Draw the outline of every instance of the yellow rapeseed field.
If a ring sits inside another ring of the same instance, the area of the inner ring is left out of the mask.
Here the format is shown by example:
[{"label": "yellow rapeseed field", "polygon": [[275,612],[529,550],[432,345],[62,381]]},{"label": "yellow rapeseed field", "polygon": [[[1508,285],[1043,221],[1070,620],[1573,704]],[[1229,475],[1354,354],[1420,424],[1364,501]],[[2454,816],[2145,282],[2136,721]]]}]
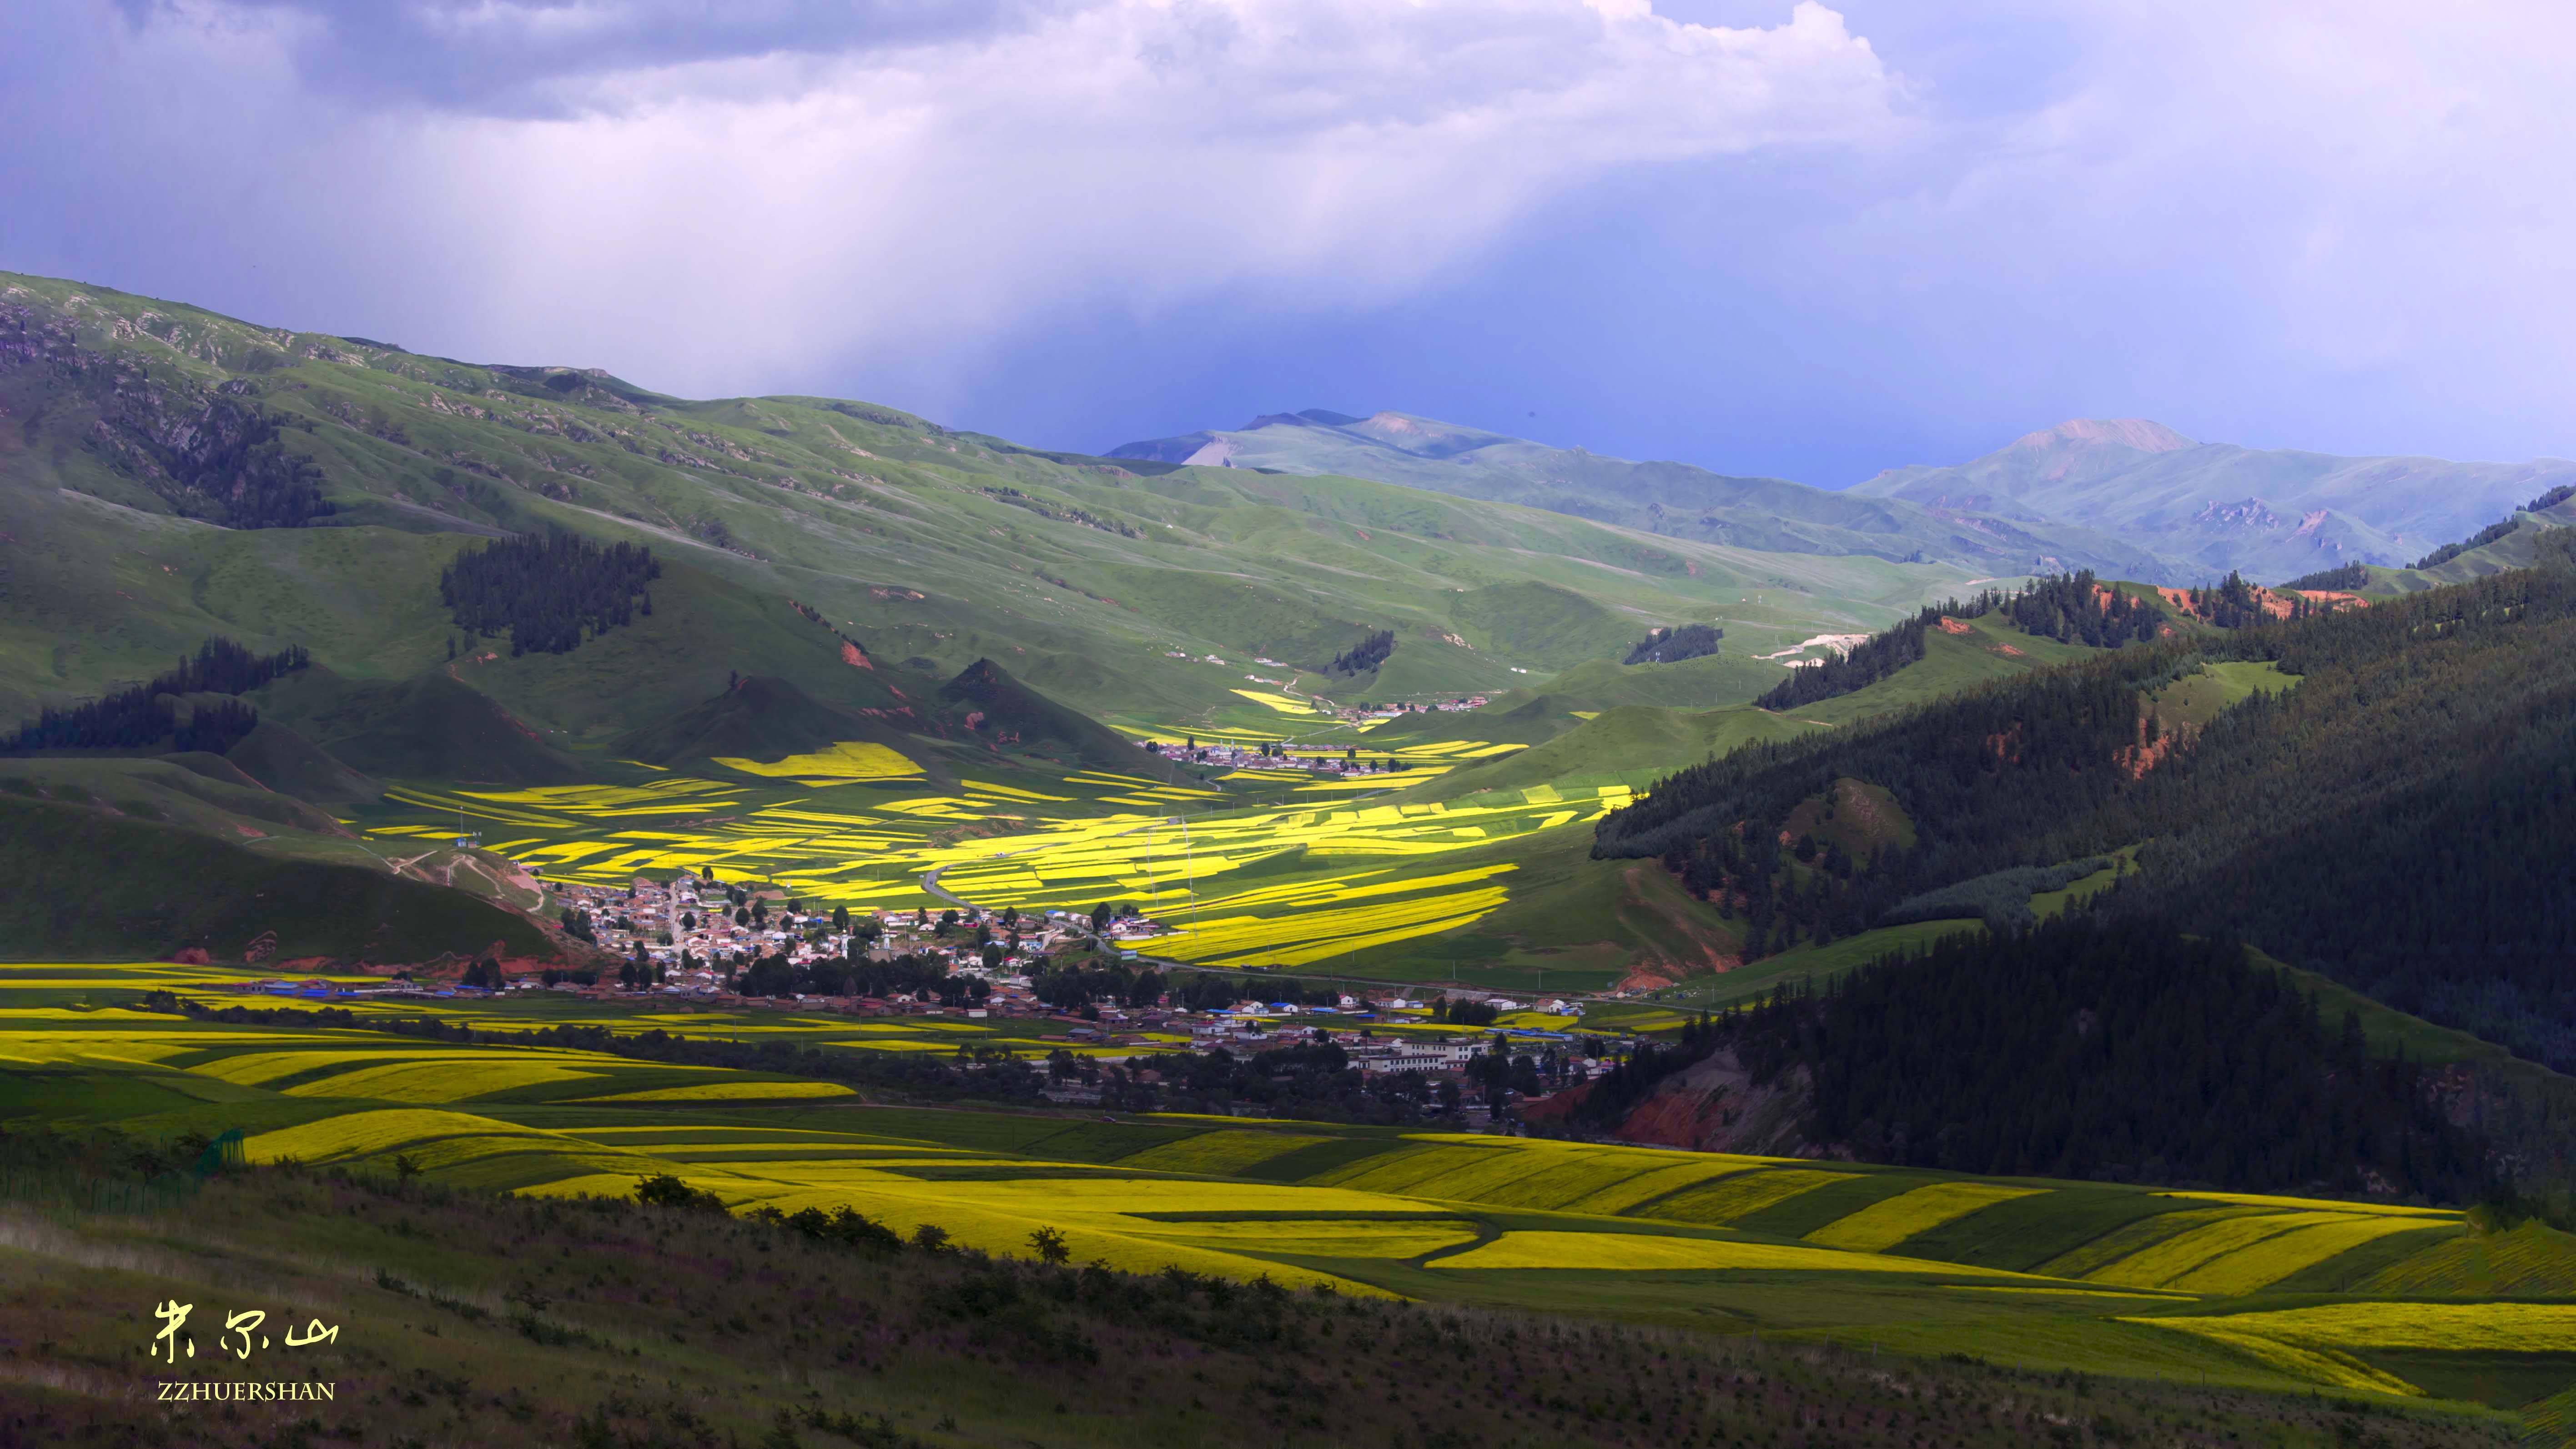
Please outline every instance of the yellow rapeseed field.
[{"label": "yellow rapeseed field", "polygon": [[740,1081],[718,1082],[626,1092],[581,1099],[588,1102],[770,1100],[854,1096],[851,1088],[835,1083],[808,1081]]},{"label": "yellow rapeseed field", "polygon": [[494,1052],[469,1059],[413,1060],[360,1068],[285,1088],[288,1096],[367,1098],[424,1103],[447,1103],[528,1086],[595,1078],[599,1074],[550,1061],[512,1061]]},{"label": "yellow rapeseed field", "polygon": [[2417,1231],[2437,1224],[2409,1215],[2388,1214],[2345,1219],[2295,1229],[2214,1258],[2160,1286],[2188,1292],[2227,1296],[2254,1292],[2349,1250],[2394,1233]]},{"label": "yellow rapeseed field", "polygon": [[1947,1263],[1795,1245],[1651,1235],[1517,1230],[1463,1254],[1434,1260],[1431,1266],[1444,1269],[1573,1269],[1647,1271],[1700,1270],[1763,1270],[1915,1273],[1977,1278],[2022,1278],[2028,1275]]},{"label": "yellow rapeseed field", "polygon": [[2086,1278],[2105,1265],[2161,1241],[2214,1221],[2255,1215],[2260,1209],[2244,1206],[2223,1206],[2210,1208],[2183,1209],[2129,1222],[2038,1266],[2034,1271],[2057,1278]]},{"label": "yellow rapeseed field", "polygon": [[1332,1139],[1322,1137],[1255,1131],[1214,1131],[1163,1144],[1118,1159],[1118,1166],[1227,1176],[1286,1153]]},{"label": "yellow rapeseed field", "polygon": [[1826,1246],[1868,1252],[1880,1252],[1921,1233],[1995,1204],[2037,1194],[2045,1189],[1964,1182],[1936,1183],[1877,1203],[1807,1234],[1804,1240]]},{"label": "yellow rapeseed field", "polygon": [[2252,1206],[2303,1210],[2330,1207],[2346,1212],[2377,1215],[2396,1215],[2455,1220],[2461,1216],[2458,1210],[2396,1204],[2331,1202],[2322,1200],[2269,1195],[2189,1190],[2175,1190],[2157,1195],[2187,1200],[2229,1203]]},{"label": "yellow rapeseed field", "polygon": [[1139,1220],[1126,1230],[1142,1238],[1180,1242],[1227,1251],[1296,1256],[1408,1259],[1475,1241],[1476,1226],[1462,1221],[1267,1220],[1224,1222],[1163,1223]]},{"label": "yellow rapeseed field", "polygon": [[1656,1204],[1654,1216],[1685,1222],[1720,1225],[1740,1219],[1775,1204],[1856,1175],[1824,1171],[1776,1169],[1738,1173],[1704,1186],[1688,1189]]},{"label": "yellow rapeseed field", "polygon": [[823,751],[787,756],[777,761],[764,763],[745,758],[715,757],[713,763],[748,774],[765,778],[794,780],[799,784],[822,786],[852,782],[918,777],[924,773],[920,766],[899,752],[880,743],[838,742]]},{"label": "yellow rapeseed field", "polygon": [[293,1158],[309,1163],[386,1152],[441,1138],[496,1135],[549,1139],[579,1147],[575,1139],[514,1126],[471,1114],[424,1108],[400,1108],[347,1113],[314,1122],[259,1134],[244,1141],[245,1154],[253,1163]]},{"label": "yellow rapeseed field", "polygon": [[2089,1281],[2132,1287],[2165,1287],[2217,1258],[2298,1229],[2327,1224],[2348,1224],[2364,1220],[2352,1215],[2320,1211],[2266,1213],[2211,1222],[2153,1244],[2083,1276]]}]

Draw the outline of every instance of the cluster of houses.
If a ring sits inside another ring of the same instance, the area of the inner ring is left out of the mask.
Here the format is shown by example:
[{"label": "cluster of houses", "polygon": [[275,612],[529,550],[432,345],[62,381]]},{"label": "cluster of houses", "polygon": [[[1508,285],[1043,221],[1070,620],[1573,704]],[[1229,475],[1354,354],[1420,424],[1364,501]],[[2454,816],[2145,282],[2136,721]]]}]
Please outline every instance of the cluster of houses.
[{"label": "cluster of houses", "polygon": [[[784,957],[792,966],[830,958],[886,962],[907,956],[946,966],[950,974],[976,976],[996,983],[1025,978],[1050,952],[1093,931],[1088,916],[1067,911],[1003,915],[966,908],[849,914],[806,909],[765,885],[737,900],[720,881],[685,872],[666,883],[638,877],[627,888],[551,883],[557,909],[587,916],[592,940],[602,949],[653,968],[651,988],[671,994],[722,995],[733,970],[762,957]],[[1141,939],[1162,930],[1151,922],[1124,919],[1104,934],[1116,942]],[[1004,948],[998,962],[988,965],[977,928]]]},{"label": "cluster of houses", "polygon": [[[1375,1002],[1345,993],[1334,1002],[1246,1002],[1216,1010],[1192,1010],[1177,1004],[1125,1005],[1104,1002],[1066,1013],[1037,1000],[1032,981],[1052,950],[1097,937],[1128,956],[1163,928],[1148,919],[1127,916],[1096,932],[1090,916],[1062,911],[1003,916],[968,909],[888,911],[854,916],[800,910],[771,891],[740,905],[717,880],[684,873],[665,883],[638,878],[628,888],[553,883],[558,909],[585,918],[597,946],[645,969],[620,978],[599,971],[526,973],[510,978],[504,992],[556,990],[601,1000],[643,995],[741,1009],[788,1007],[862,1015],[1056,1019],[1069,1042],[1104,1060],[1120,1060],[1120,1046],[1142,1055],[1171,1052],[1184,1039],[1196,1054],[1226,1049],[1238,1055],[1326,1038],[1340,1045],[1353,1066],[1368,1074],[1418,1072],[1437,1079],[1455,1073],[1492,1044],[1496,1028],[1431,1030],[1424,1004],[1401,997]],[[783,956],[793,963],[848,958],[855,940],[858,958],[883,962],[909,956],[981,982],[985,993],[971,1005],[944,1005],[934,993],[776,999],[740,996],[731,988],[736,971],[761,956]],[[253,984],[251,990],[318,998],[476,994],[479,988],[400,980],[373,987],[284,979]],[[1504,1028],[1516,1048],[1537,1052],[1574,1043],[1579,1007],[1566,999],[1526,1002],[1490,996],[1496,1011],[1546,1013],[1566,1029]],[[1596,1073],[1602,1064],[1585,1061],[1576,1071]]]}]

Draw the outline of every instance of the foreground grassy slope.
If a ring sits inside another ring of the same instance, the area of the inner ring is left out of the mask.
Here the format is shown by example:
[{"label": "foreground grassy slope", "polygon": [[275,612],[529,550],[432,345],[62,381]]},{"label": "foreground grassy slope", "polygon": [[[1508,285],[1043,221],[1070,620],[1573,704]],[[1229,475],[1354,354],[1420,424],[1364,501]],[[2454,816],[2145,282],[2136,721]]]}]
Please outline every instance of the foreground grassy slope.
[{"label": "foreground grassy slope", "polygon": [[[2238,1196],[1331,1124],[871,1105],[837,1085],[549,1046],[461,1045],[365,1029],[398,1010],[529,1026],[587,1015],[634,1030],[669,1020],[567,1001],[373,1005],[358,1025],[207,1021],[133,1009],[145,984],[183,982],[171,969],[55,967],[17,970],[0,988],[0,1124],[110,1125],[149,1141],[240,1128],[250,1157],[387,1180],[408,1161],[435,1190],[507,1191],[568,1204],[667,1173],[741,1211],[853,1208],[905,1232],[929,1222],[969,1249],[1024,1256],[1040,1228],[1062,1232],[1074,1261],[1333,1291],[1341,1302],[1403,1297],[1503,1311],[1569,1312],[1680,1331],[1672,1347],[1722,1334],[1834,1344],[2268,1392],[2326,1392],[2390,1404],[2452,1398],[2519,1412],[2576,1365],[2576,1286],[2576,1238],[2435,1208]],[[720,1314],[630,1291],[654,1279],[524,1250],[490,1258],[488,1236],[428,1237],[364,1266],[474,1303],[513,1288],[527,1312],[652,1353],[729,1343]],[[869,1050],[865,1023],[780,1012],[696,1029]],[[669,1350],[621,1324],[667,1311],[696,1317]],[[1036,1055],[1051,1046],[980,1023],[945,1023],[954,1035]],[[785,1238],[764,1251],[747,1238],[715,1258],[799,1264]],[[334,1210],[306,1250],[336,1252],[361,1223]],[[614,1240],[617,1216],[538,1211],[530,1226],[573,1222]],[[2511,1365],[2482,1344],[2502,1331],[2519,1334]],[[16,1285],[48,1280],[22,1257],[6,1259]]]},{"label": "foreground grassy slope", "polygon": [[[2476,1410],[2339,1402],[2229,1388],[2087,1381],[1975,1364],[1891,1360],[1866,1349],[1723,1341],[1684,1331],[1586,1328],[1530,1314],[1236,1289],[1221,1281],[1140,1277],[907,1249],[854,1250],[777,1227],[619,1203],[526,1202],[365,1177],[265,1171],[219,1178],[176,1209],[57,1223],[10,1204],[0,1321],[31,1357],[0,1391],[0,1413],[32,1442],[101,1441],[179,1431],[198,1443],[245,1446],[311,1436],[510,1445],[605,1443],[1232,1445],[1524,1444],[1765,1441],[1828,1422],[1894,1444],[1931,1431],[1959,1444],[2022,1444],[2041,1424],[2083,1423],[2095,1434],[2187,1445],[2351,1443],[2371,1433],[2439,1447],[2485,1442],[2501,1420]],[[257,1300],[278,1324],[318,1320],[340,1331],[324,1344],[239,1359],[219,1350],[223,1320],[204,1306],[182,1331],[208,1351],[156,1369],[135,1364],[135,1294],[150,1289],[201,1306]],[[202,1383],[311,1378],[334,1384],[333,1402],[160,1409],[147,1388],[158,1377]]]}]

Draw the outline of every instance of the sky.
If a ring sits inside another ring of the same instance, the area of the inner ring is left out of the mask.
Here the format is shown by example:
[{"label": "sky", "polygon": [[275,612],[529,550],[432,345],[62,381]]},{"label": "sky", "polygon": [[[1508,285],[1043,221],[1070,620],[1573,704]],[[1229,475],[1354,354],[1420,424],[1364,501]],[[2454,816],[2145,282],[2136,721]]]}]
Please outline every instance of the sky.
[{"label": "sky", "polygon": [[2576,6],[2515,0],[1839,0],[14,0],[1,87],[0,269],[65,276],[278,325],[363,336],[465,360],[594,366],[681,396],[794,393],[863,398],[1037,446],[1091,451],[1292,409],[1400,410],[1611,454],[1844,486],[1901,463],[1962,461],[2071,416],[2149,416],[2206,441],[2491,459],[2576,455],[2576,156],[2568,144]]}]

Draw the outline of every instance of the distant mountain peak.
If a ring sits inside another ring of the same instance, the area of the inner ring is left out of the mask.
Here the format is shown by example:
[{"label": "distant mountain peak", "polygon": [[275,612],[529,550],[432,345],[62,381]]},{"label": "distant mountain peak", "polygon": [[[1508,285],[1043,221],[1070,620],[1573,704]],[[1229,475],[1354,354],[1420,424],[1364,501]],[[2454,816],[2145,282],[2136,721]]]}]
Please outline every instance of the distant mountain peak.
[{"label": "distant mountain peak", "polygon": [[1274,426],[1312,426],[1343,427],[1362,422],[1362,418],[1325,409],[1311,408],[1292,413],[1276,413],[1260,415],[1233,431],[1248,432]]},{"label": "distant mountain peak", "polygon": [[2148,453],[2177,451],[2198,446],[2197,442],[2159,423],[2145,419],[2129,418],[2125,419],[2073,419],[2048,429],[2032,432],[2014,441],[2009,450],[2052,450],[2068,446],[2117,445]]}]

